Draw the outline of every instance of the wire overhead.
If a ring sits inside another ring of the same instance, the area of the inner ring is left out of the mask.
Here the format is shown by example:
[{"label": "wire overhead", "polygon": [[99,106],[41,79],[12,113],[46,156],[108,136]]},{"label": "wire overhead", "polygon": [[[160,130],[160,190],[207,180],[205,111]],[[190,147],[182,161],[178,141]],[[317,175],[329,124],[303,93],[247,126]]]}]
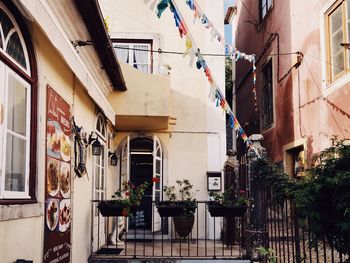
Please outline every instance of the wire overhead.
[{"label": "wire overhead", "polygon": [[[157,53],[162,54],[162,53],[166,54],[185,55],[187,54],[184,52],[175,51],[171,51],[163,50],[160,48],[157,50],[151,49],[133,48],[134,47],[121,46],[115,45],[114,48],[119,49],[131,50],[148,52]],[[233,55],[231,54],[223,54],[205,53],[200,53],[204,56],[221,57],[230,57]],[[273,54],[269,54],[269,56],[279,56],[292,55],[296,55],[300,53],[298,52],[287,52],[289,53]]]}]

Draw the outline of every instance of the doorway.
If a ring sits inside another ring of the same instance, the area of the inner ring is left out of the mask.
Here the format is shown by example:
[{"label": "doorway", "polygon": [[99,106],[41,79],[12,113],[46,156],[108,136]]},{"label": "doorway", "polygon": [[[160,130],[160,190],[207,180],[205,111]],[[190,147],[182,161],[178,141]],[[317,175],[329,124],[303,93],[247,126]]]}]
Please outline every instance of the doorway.
[{"label": "doorway", "polygon": [[154,232],[159,231],[161,227],[161,220],[159,215],[155,206],[155,202],[160,200],[162,185],[162,158],[163,158],[161,145],[159,140],[156,136],[150,137],[140,137],[132,139],[128,136],[122,149],[121,184],[125,181],[130,181],[133,185],[138,186],[146,182],[150,182],[150,187],[146,189],[145,194],[139,207],[131,209],[132,217],[129,217],[128,229],[135,229],[148,230]]},{"label": "doorway", "polygon": [[[130,180],[134,186],[138,186],[146,182],[152,183],[153,169],[153,161],[152,152],[147,152],[137,153],[131,152],[131,157],[130,164],[131,162],[130,176]],[[129,228],[134,229],[143,229],[150,230],[152,225],[152,189],[153,188],[149,187],[145,190],[145,194],[141,202],[140,206],[130,210],[133,215],[129,220]]]}]

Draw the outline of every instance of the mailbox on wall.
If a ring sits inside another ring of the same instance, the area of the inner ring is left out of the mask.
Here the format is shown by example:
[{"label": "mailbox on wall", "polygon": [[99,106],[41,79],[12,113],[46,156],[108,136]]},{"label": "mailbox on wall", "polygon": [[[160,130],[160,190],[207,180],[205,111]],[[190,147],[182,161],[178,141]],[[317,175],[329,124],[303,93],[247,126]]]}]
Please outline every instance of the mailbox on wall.
[{"label": "mailbox on wall", "polygon": [[221,173],[222,172],[207,172],[207,185],[208,191],[221,191],[222,186]]}]

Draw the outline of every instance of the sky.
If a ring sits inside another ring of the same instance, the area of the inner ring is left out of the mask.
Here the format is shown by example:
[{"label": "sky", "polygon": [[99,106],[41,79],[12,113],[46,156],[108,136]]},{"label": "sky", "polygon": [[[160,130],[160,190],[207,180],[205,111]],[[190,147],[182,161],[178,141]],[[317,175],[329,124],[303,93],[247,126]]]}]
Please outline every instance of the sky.
[{"label": "sky", "polygon": [[[232,44],[232,34],[231,36],[232,29],[232,25],[225,25],[224,32],[225,30],[225,37],[224,35],[227,44]],[[228,7],[233,6],[233,5],[235,2],[235,0],[224,0],[224,17],[226,13]]]}]

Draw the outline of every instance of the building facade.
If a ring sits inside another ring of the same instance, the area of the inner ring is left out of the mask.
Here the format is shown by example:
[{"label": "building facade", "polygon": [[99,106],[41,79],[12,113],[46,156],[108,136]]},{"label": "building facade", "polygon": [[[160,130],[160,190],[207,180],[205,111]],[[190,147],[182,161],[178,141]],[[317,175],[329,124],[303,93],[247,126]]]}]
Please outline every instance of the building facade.
[{"label": "building facade", "polygon": [[[91,252],[91,238],[95,233],[92,227],[94,219],[91,200],[103,198],[106,185],[110,183],[107,174],[114,173],[116,168],[110,165],[107,152],[113,148],[113,135],[115,131],[115,114],[107,99],[108,95],[116,90],[124,90],[123,78],[114,54],[114,73],[103,69],[112,64],[101,58],[105,52],[114,51],[106,45],[98,50],[92,46],[82,50],[72,44],[75,40],[90,39],[91,26],[85,23],[82,17],[84,12],[78,9],[76,1],[0,1],[0,71],[1,87],[0,91],[1,119],[0,129],[1,145],[0,164],[0,262],[15,262],[18,258],[36,262],[86,262]],[[104,147],[100,156],[91,155],[91,147],[86,140],[78,140],[85,145],[79,148],[75,139],[77,134],[76,129],[82,127],[91,139],[97,136]],[[94,29],[106,33],[99,36],[100,41],[109,40],[102,17],[98,15],[97,5],[88,5],[95,12]],[[86,156],[83,161],[77,160],[76,153],[79,149],[83,150]],[[62,21],[69,24],[70,32]],[[79,168],[83,173],[75,172]]]},{"label": "building facade", "polygon": [[[160,178],[159,192],[153,191],[153,201],[165,198],[161,190],[163,186],[176,185],[176,180],[189,179],[197,191],[196,200],[208,200],[207,172],[221,172],[226,158],[225,131],[225,115],[208,99],[209,83],[202,71],[196,68],[194,55],[171,54],[171,52],[184,52],[186,48],[186,39],[180,37],[172,13],[168,10],[164,11],[161,18],[157,18],[155,1],[142,2],[128,1],[105,1],[100,1],[103,14],[109,21],[109,33],[122,68],[128,90],[126,93],[114,93],[108,98],[116,113],[117,129],[118,133],[115,142],[118,146],[116,150],[121,161],[121,167],[113,180],[119,183],[128,180],[137,180],[137,174],[144,172],[136,169],[139,163],[149,163],[153,168],[143,180],[150,180],[152,175]],[[193,11],[183,2],[179,2],[178,7],[188,26],[191,35],[203,53],[224,53],[224,47],[212,37],[209,30],[198,21],[193,23]],[[223,1],[198,1],[202,9],[213,22],[215,27],[222,32],[224,23]],[[224,90],[224,57],[205,57],[219,86]],[[161,154],[152,158],[146,156],[160,146]],[[142,139],[148,141],[148,149],[141,150]],[[207,235],[213,237],[213,232],[209,229]],[[154,159],[160,157],[160,164]],[[150,205],[146,210],[153,211]],[[153,209],[156,218],[157,211]]]},{"label": "building facade", "polygon": [[[95,201],[109,199],[122,183],[129,180],[136,184],[156,178],[161,182],[146,196],[154,202],[162,198],[162,186],[175,184],[176,179],[189,179],[197,193],[197,200],[208,200],[207,171],[221,174],[225,158],[225,117],[208,98],[209,85],[203,73],[197,70],[191,56],[163,54],[154,50],[184,51],[186,41],[179,37],[171,14],[166,12],[160,20],[154,12],[154,4],[148,1],[100,1],[101,10],[97,1],[76,1],[17,0],[13,1],[0,1],[0,140],[0,262],[15,262],[18,258],[37,262],[87,262],[90,255],[103,245],[112,228],[107,228],[106,220],[100,220]],[[193,24],[193,35],[203,53],[223,53],[223,48],[212,40],[209,33],[201,24]],[[223,2],[199,1],[219,30],[223,29]],[[207,60],[220,87],[224,88],[224,58],[212,57]],[[183,2],[180,6],[187,21],[191,21],[193,15]],[[112,166],[110,156],[119,156],[118,166]],[[101,152],[98,156],[93,146],[98,142],[101,146]],[[109,17],[109,35],[105,27],[104,17]],[[210,237],[215,236],[209,226],[206,234]],[[158,220],[157,214],[152,213],[152,220]],[[148,48],[154,52],[137,52]],[[151,227],[150,232],[158,231]]]},{"label": "building facade", "polygon": [[237,98],[237,114],[241,122],[246,124],[247,134],[260,133],[264,135],[264,144],[273,162],[279,163],[283,162],[284,170],[292,176],[297,176],[306,168],[312,166],[312,156],[332,144],[331,140],[334,135],[339,139],[349,138],[350,116],[347,104],[350,94],[347,69],[348,65],[348,49],[342,43],[348,43],[347,21],[349,6],[348,1],[285,1],[261,0],[238,2],[238,23],[236,33],[236,43],[238,50],[250,54],[256,54],[257,95],[258,111],[254,111],[254,96],[250,87],[253,76],[251,65],[238,61],[237,68],[236,90]]}]

